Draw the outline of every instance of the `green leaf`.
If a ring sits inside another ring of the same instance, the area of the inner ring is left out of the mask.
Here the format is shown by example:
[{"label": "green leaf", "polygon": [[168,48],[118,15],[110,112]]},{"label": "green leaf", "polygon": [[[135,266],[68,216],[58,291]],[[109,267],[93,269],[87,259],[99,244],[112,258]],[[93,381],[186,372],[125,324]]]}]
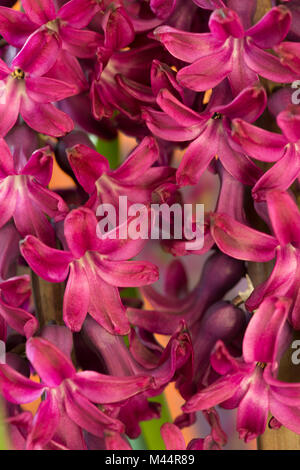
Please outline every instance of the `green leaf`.
[{"label": "green leaf", "polygon": [[96,150],[108,159],[110,166],[111,170],[117,168],[120,162],[120,154],[119,141],[117,137],[116,139],[107,141],[102,139],[97,139],[96,146]]},{"label": "green leaf", "polygon": [[3,415],[2,404],[0,404],[0,450],[8,450],[8,443],[6,430],[6,426],[3,419]]},{"label": "green leaf", "polygon": [[128,439],[134,451],[135,450],[147,450],[147,446],[143,436],[143,434],[142,434],[136,439]]},{"label": "green leaf", "polygon": [[126,287],[128,288],[123,288],[120,293],[121,298],[140,298],[139,292],[137,288],[133,287]]},{"label": "green leaf", "polygon": [[142,434],[146,445],[146,450],[165,450],[165,445],[161,436],[160,431],[160,427],[166,422],[172,422],[168,407],[164,394],[159,395],[161,396],[154,397],[149,399],[149,401],[158,402],[162,405],[161,416],[159,419],[155,419],[147,421],[141,423]]}]

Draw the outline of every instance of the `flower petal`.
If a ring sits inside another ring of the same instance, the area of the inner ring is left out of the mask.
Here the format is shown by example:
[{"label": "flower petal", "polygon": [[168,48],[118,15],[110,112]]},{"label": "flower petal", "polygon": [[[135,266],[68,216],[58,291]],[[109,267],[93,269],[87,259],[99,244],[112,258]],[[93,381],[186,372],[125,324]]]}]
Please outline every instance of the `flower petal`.
[{"label": "flower petal", "polygon": [[85,263],[85,269],[89,284],[90,294],[90,298],[89,313],[102,327],[112,334],[117,334],[124,335],[129,333],[130,328],[125,309],[120,298],[119,292],[117,288],[109,285],[102,279],[94,269],[92,263]]},{"label": "flower petal", "polygon": [[160,431],[167,450],[186,450],[186,447],[184,438],[179,428],[175,425],[171,423],[164,423],[161,427]]},{"label": "flower petal", "polygon": [[215,51],[220,46],[220,42],[210,33],[200,33],[200,34],[183,31],[177,29],[169,26],[160,26],[154,30],[154,37],[159,40],[173,56],[183,61],[191,63]]},{"label": "flower petal", "polygon": [[70,360],[54,345],[48,341],[42,338],[35,337],[28,340],[26,344],[26,354],[31,363],[42,380],[46,384],[50,387],[58,387],[65,379],[72,378],[76,372],[76,370]]},{"label": "flower petal", "polygon": [[254,122],[263,112],[266,107],[267,101],[267,97],[266,93],[264,89],[260,84],[255,86],[251,86],[244,89],[229,103],[225,105],[212,107],[210,110],[212,112],[217,112],[221,114],[224,114],[231,119],[236,118],[240,118],[244,119],[249,122]]},{"label": "flower petal", "polygon": [[113,177],[120,180],[124,183],[129,184],[133,184],[137,182],[137,178],[144,176],[144,174],[152,165],[159,157],[159,148],[156,140],[152,137],[146,136],[142,141],[131,153],[123,163],[120,167],[113,171]]},{"label": "flower petal", "polygon": [[150,374],[146,376],[139,375],[127,377],[117,377],[109,375],[106,375],[91,371],[78,372],[73,380],[73,381],[79,389],[81,394],[91,401],[95,403],[109,404],[110,403],[119,403],[137,394],[142,392],[151,387],[152,379]]},{"label": "flower petal", "polygon": [[162,89],[159,93],[157,97],[157,103],[162,109],[166,113],[179,124],[185,126],[190,126],[188,127],[204,125],[207,120],[210,116],[205,114],[204,117],[198,113],[192,110],[183,104],[170,93],[167,89]]},{"label": "flower petal", "polygon": [[37,181],[44,186],[47,186],[51,180],[53,167],[53,155],[48,146],[37,150],[33,153],[23,168],[22,174],[34,176]]},{"label": "flower petal", "polygon": [[282,157],[284,153],[284,148],[287,143],[286,137],[260,128],[239,119],[234,119],[232,124],[233,128],[233,134],[232,132],[233,139],[237,141],[250,156],[258,160],[271,162],[276,161]]},{"label": "flower petal", "polygon": [[9,175],[15,174],[14,173],[14,163],[12,155],[10,151],[9,147],[6,142],[3,138],[0,138],[0,179],[2,179]]},{"label": "flower petal", "polygon": [[298,176],[300,171],[300,156],[294,144],[288,144],[285,149],[284,155],[268,170],[264,173],[254,186],[252,190],[253,198],[257,201],[265,200],[267,192],[274,190],[279,190],[283,191],[289,188]]},{"label": "flower petal", "polygon": [[6,88],[0,96],[0,136],[5,136],[12,128],[16,122],[19,115],[21,97],[19,84],[17,82],[19,81],[10,77],[6,83]]},{"label": "flower petal", "polygon": [[74,124],[72,120],[68,115],[61,111],[51,104],[38,103],[33,101],[27,97],[23,96],[21,101],[20,112],[25,122],[36,131],[55,137],[60,137],[72,131],[74,127]]},{"label": "flower petal", "polygon": [[268,393],[268,388],[262,376],[262,370],[257,369],[255,372],[255,377],[251,382],[246,394],[242,399],[238,407],[237,424],[237,430],[238,428],[240,438],[247,442],[255,438],[259,435],[263,434],[267,423],[269,406]]},{"label": "flower petal", "polygon": [[232,70],[232,61],[231,59],[232,51],[231,47],[226,47],[222,46],[221,48],[197,60],[191,65],[185,67],[180,70],[177,75],[177,79],[180,84],[195,91],[204,91],[212,88],[219,84],[222,80],[226,78]]},{"label": "flower petal", "polygon": [[55,8],[54,4],[52,0],[22,0],[22,5],[28,17],[32,19],[36,23],[41,25],[56,18]]},{"label": "flower petal", "polygon": [[73,259],[73,255],[69,252],[58,250],[47,246],[35,237],[30,235],[25,238],[20,247],[20,251],[32,269],[41,277],[50,282],[61,282],[65,280],[68,274],[69,265]]},{"label": "flower petal", "polygon": [[290,142],[298,142],[300,139],[300,116],[299,107],[296,105],[292,106],[292,105],[285,110],[280,113],[277,117],[277,122],[279,126],[283,131],[285,135]]},{"label": "flower petal", "polygon": [[92,0],[70,0],[61,7],[58,12],[57,16],[74,27],[77,28],[82,28],[87,26],[90,22],[95,14],[99,9],[99,5]]},{"label": "flower petal", "polygon": [[103,173],[107,173],[109,170],[109,164],[107,159],[103,156],[94,150],[87,146],[82,144],[78,144],[73,147],[66,150],[67,155],[68,159],[78,181],[81,185],[88,193],[92,193],[95,188],[95,184],[97,180]]},{"label": "flower petal", "polygon": [[98,436],[103,436],[105,430],[111,430],[119,432],[124,432],[124,425],[118,420],[111,417],[103,412],[97,407],[94,405],[76,390],[71,389],[70,385],[66,385],[65,390],[64,402],[68,416],[79,426],[94,435]]},{"label": "flower petal", "polygon": [[290,12],[285,6],[281,5],[273,8],[266,13],[260,21],[246,31],[244,35],[251,37],[255,44],[263,49],[270,49],[275,45],[281,42],[286,36],[290,28],[292,16]]},{"label": "flower petal", "polygon": [[9,177],[0,182],[0,226],[6,225],[4,224],[9,221],[13,214],[15,210],[18,192],[15,190],[14,183],[14,177]]},{"label": "flower petal", "polygon": [[253,70],[260,75],[270,80],[280,83],[290,83],[298,79],[298,74],[282,64],[279,59],[279,58],[269,53],[264,51],[258,47],[248,38],[245,43],[245,62],[249,68]]},{"label": "flower petal", "polygon": [[290,244],[284,247],[278,247],[276,250],[276,262],[271,274],[265,282],[256,287],[245,303],[247,309],[250,311],[256,310],[266,297],[275,295],[279,296],[285,296],[294,282],[295,278],[295,273],[297,269],[297,258],[295,250]]},{"label": "flower petal", "polygon": [[227,375],[219,379],[211,385],[202,390],[194,395],[186,403],[182,408],[184,412],[191,412],[201,410],[205,410],[215,406],[231,398],[239,387],[240,383],[243,379],[243,375],[239,372],[231,375]]},{"label": "flower petal", "polygon": [[281,336],[285,336],[285,328],[290,331],[286,322],[289,313],[291,302],[287,299],[279,299],[276,297],[267,297],[261,304],[252,317],[246,330],[243,342],[243,354],[245,361],[249,363],[253,362],[272,363],[276,360],[278,344]]},{"label": "flower petal", "polygon": [[101,259],[101,256],[96,253],[92,253],[91,255],[99,276],[104,279],[105,282],[111,285],[121,287],[139,287],[154,283],[158,280],[159,276],[158,268],[152,263],[144,261],[117,261]]},{"label": "flower petal", "polygon": [[67,83],[53,78],[33,76],[26,78],[26,89],[28,97],[32,100],[37,103],[47,103],[59,101],[71,96],[77,93],[76,87],[71,85]]},{"label": "flower petal", "polygon": [[96,32],[89,30],[82,30],[78,29],[68,26],[64,26],[60,28],[60,36],[63,42],[63,48],[76,57],[81,58],[89,58],[94,56],[98,47],[102,45],[103,41],[101,35]]},{"label": "flower petal", "polygon": [[268,191],[266,196],[269,214],[274,232],[281,245],[292,244],[298,248],[300,247],[300,214],[297,205],[288,193],[282,191],[274,190],[272,191]]},{"label": "flower petal", "polygon": [[38,450],[43,448],[52,438],[55,432],[59,422],[60,416],[59,408],[55,397],[51,391],[48,391],[46,400],[41,402],[34,418],[33,426],[27,438],[26,449],[29,450]]},{"label": "flower petal", "polygon": [[0,364],[0,389],[5,399],[13,403],[19,404],[22,403],[29,403],[39,398],[43,392],[44,386],[25,377],[21,374],[8,365],[4,364]]},{"label": "flower petal", "polygon": [[215,214],[217,213],[211,215],[211,229],[212,235],[220,250],[228,255],[238,259],[263,262],[271,260],[275,255],[275,249],[278,243],[275,238],[262,232],[253,229],[236,221],[230,217],[223,214]]},{"label": "flower petal", "polygon": [[20,48],[23,46],[28,36],[36,29],[37,25],[33,23],[25,13],[10,8],[2,7],[1,5],[0,12],[0,33],[8,43],[15,47]]},{"label": "flower petal", "polygon": [[150,131],[156,136],[169,141],[186,141],[195,139],[199,134],[200,131],[198,127],[194,128],[181,126],[180,124],[169,116],[164,113],[148,107],[149,108],[143,108],[142,117]]},{"label": "flower petal", "polygon": [[298,406],[289,406],[278,400],[271,395],[269,401],[270,411],[275,418],[284,426],[297,434],[300,434],[300,412]]},{"label": "flower petal", "polygon": [[[186,150],[176,174],[177,183],[181,186],[189,185],[198,183],[200,177],[208,166],[213,157],[217,154],[218,144],[218,126],[214,120],[210,120],[198,138],[191,143]],[[209,141],[209,147],[206,146]]]},{"label": "flower petal", "polygon": [[65,219],[64,228],[65,237],[70,250],[76,258],[81,258],[88,250],[97,250],[99,241],[96,234],[97,220],[95,214],[89,209],[81,206],[80,208],[72,210]]},{"label": "flower petal", "polygon": [[35,333],[38,328],[38,321],[32,314],[21,308],[14,306],[12,306],[0,299],[0,313],[1,317],[5,320],[8,325],[19,333],[27,338],[29,338]]},{"label": "flower petal", "polygon": [[51,67],[55,64],[61,44],[57,36],[53,34],[46,29],[38,30],[31,35],[29,37],[19,53],[17,54],[12,63],[13,66],[21,69],[32,76],[39,76],[43,75],[50,70]]},{"label": "flower petal", "polygon": [[[69,277],[67,283],[64,295],[63,304],[63,319],[68,328],[72,331],[80,331],[88,310],[89,302],[89,284],[85,272],[77,261],[75,260],[70,265]],[[78,286],[80,286],[80,295],[78,295]]]}]

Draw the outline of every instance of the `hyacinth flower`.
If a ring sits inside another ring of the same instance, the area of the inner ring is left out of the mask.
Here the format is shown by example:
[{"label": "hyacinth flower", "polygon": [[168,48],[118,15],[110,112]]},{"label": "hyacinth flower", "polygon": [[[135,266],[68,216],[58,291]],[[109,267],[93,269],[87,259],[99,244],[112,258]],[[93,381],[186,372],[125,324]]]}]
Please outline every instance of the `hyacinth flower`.
[{"label": "hyacinth flower", "polygon": [[195,93],[185,89],[176,81],[175,71],[166,64],[156,59],[154,59],[151,66],[150,78],[151,82],[150,85],[143,84],[119,74],[116,75],[116,81],[126,94],[127,93],[133,99],[139,101],[141,105],[150,106],[156,106],[156,98],[161,89],[167,89],[185,104],[190,104],[194,97]]},{"label": "hyacinth flower", "polygon": [[[176,273],[172,274],[172,278],[176,279],[176,293],[171,291],[169,286],[171,282],[166,283],[165,293],[161,293],[151,286],[144,287],[140,290],[152,306],[153,310],[143,310],[136,308],[128,308],[128,316],[131,322],[135,325],[143,328],[151,332],[168,335],[174,332],[183,319],[189,328],[200,321],[206,311],[211,305],[219,300],[240,280],[244,273],[244,269],[243,264],[221,253],[214,253],[208,259],[205,264],[200,278],[194,289],[189,292],[184,291],[179,287],[183,285],[185,273],[183,267],[180,263],[175,266],[170,265],[170,272],[175,268]],[[181,297],[177,296],[182,293]]]},{"label": "hyacinth flower", "polygon": [[[93,114],[95,118],[99,120],[104,117],[112,117],[116,109],[131,119],[137,120],[141,116],[140,101],[127,92],[122,85],[122,82],[130,80],[137,84],[148,85],[148,79],[145,84],[145,72],[147,76],[151,69],[153,60],[161,57],[162,53],[161,48],[156,42],[152,42],[120,51],[115,51],[108,59],[105,51],[103,59],[102,57],[103,49],[99,50],[97,56],[97,64],[94,76],[91,84],[90,93]],[[145,98],[145,90],[142,88],[144,92],[143,98]]]},{"label": "hyacinth flower", "polygon": [[[223,297],[226,291],[232,287],[238,280],[238,276],[234,278],[240,268],[240,277],[242,273],[242,266],[227,266],[227,270],[232,269],[232,285],[226,285],[226,281],[219,279],[214,285],[213,297],[205,297],[207,291],[206,282],[210,285],[213,281],[214,268],[226,262],[224,255],[214,255],[205,265],[201,279],[192,293],[187,293],[184,287],[186,283],[186,274],[181,263],[176,260],[170,265],[166,274],[166,281],[165,286],[166,298],[151,287],[142,289],[145,296],[155,310],[128,309],[128,316],[132,323],[152,333],[169,334],[180,318],[185,320],[188,324],[194,347],[194,373],[189,382],[185,380],[179,380],[177,384],[178,388],[185,399],[189,398],[207,379],[210,373],[210,355],[217,341],[221,340],[227,344],[234,342],[243,333],[245,326],[245,315],[241,310],[224,301],[216,301]],[[203,338],[201,342],[196,341],[199,337]],[[185,301],[185,311],[181,307]],[[196,296],[193,300],[193,292]],[[189,299],[190,304],[186,305]],[[166,310],[166,305],[170,306]]]},{"label": "hyacinth flower", "polygon": [[[158,279],[158,269],[152,263],[140,261],[127,261],[141,251],[141,240],[103,239],[97,237],[97,220],[95,214],[89,209],[84,207],[71,211],[66,218],[64,224],[64,233],[67,245],[67,251],[59,250],[49,247],[34,236],[27,236],[21,246],[21,252],[29,265],[39,276],[50,282],[62,282],[68,277],[64,299],[63,311],[65,324],[73,331],[79,331],[88,311],[105,329],[112,333],[124,335],[130,331],[129,323],[117,287],[129,287],[140,286],[153,283]],[[79,284],[81,288],[81,294],[79,298],[76,294]]]},{"label": "hyacinth flower", "polygon": [[268,419],[269,410],[277,421],[298,434],[300,424],[297,409],[299,398],[299,384],[282,382],[274,378],[278,365],[278,359],[287,346],[291,337],[288,330],[287,319],[289,307],[289,303],[285,298],[272,297],[263,302],[255,314],[246,332],[243,347],[243,359],[234,359],[230,354],[222,342],[217,343],[215,351],[211,357],[212,366],[221,376],[218,380],[196,394],[182,407],[185,412],[193,412],[197,410],[203,410],[219,404],[226,409],[238,408],[237,423],[237,428],[241,438],[248,442],[264,432]]},{"label": "hyacinth flower", "polygon": [[266,91],[258,85],[245,89],[228,104],[221,104],[220,99],[227,90],[222,87],[215,91],[217,103],[214,98],[203,113],[197,113],[180,102],[167,90],[162,90],[157,97],[157,102],[164,112],[160,112],[149,108],[144,108],[143,116],[149,129],[160,138],[177,141],[192,141],[186,150],[177,172],[177,183],[181,186],[198,183],[200,177],[207,168],[212,159],[217,155],[228,172],[243,183],[252,185],[261,174],[260,170],[232,143],[229,131],[231,120],[239,115],[252,122],[256,120],[264,110],[266,105]]},{"label": "hyacinth flower", "polygon": [[291,300],[291,306],[289,319],[294,328],[298,330],[300,326],[299,294],[299,252],[300,242],[299,238],[300,216],[299,211],[296,204],[288,193],[277,191],[270,191],[267,196],[268,211],[273,230],[280,245],[276,249],[276,262],[272,272],[267,280],[255,289],[245,304],[249,310],[254,310],[263,300],[272,295],[283,296]]},{"label": "hyacinth flower", "polygon": [[276,257],[276,262],[269,278],[257,287],[246,302],[247,308],[252,311],[259,307],[262,301],[272,295],[276,295],[290,299],[291,303],[289,314],[289,319],[295,329],[300,329],[300,318],[298,292],[299,288],[299,245],[300,215],[296,204],[288,193],[274,190],[267,193],[268,214],[275,237],[259,231],[240,223],[225,215],[212,215],[211,231],[214,239],[220,250],[235,258],[250,261],[266,262]]},{"label": "hyacinth flower", "polygon": [[159,198],[166,196],[176,190],[175,180],[174,182],[175,170],[167,166],[152,166],[159,158],[159,148],[156,141],[153,137],[145,137],[140,144],[136,147],[122,164],[116,170],[110,170],[108,160],[97,152],[86,145],[80,144],[66,150],[69,162],[78,181],[85,191],[91,196],[87,206],[95,209],[100,203],[104,204],[109,203],[116,207],[119,205],[119,196],[126,196],[128,199],[128,205],[135,203],[149,204],[152,199],[152,193],[155,192]]},{"label": "hyacinth flower", "polygon": [[[245,187],[242,183],[231,176],[222,165],[219,160],[217,160],[214,168],[217,172],[220,180],[220,186],[219,193],[215,208],[213,213],[219,213],[226,214],[238,221],[242,223],[246,223],[246,218],[243,204],[245,192]],[[166,250],[175,256],[185,256],[189,254],[198,254],[200,255],[208,252],[214,246],[215,242],[211,234],[210,225],[210,219],[211,215],[208,210],[204,215],[203,240],[203,246],[199,249],[195,249],[195,246],[191,248],[188,241],[184,239],[180,240],[173,239],[164,241],[164,249]],[[191,226],[196,234],[196,225],[195,222]]]},{"label": "hyacinth flower", "polygon": [[19,113],[27,124],[36,131],[49,135],[57,137],[64,135],[72,130],[74,126],[73,122],[69,116],[56,108],[52,103],[73,95],[77,93],[77,88],[66,82],[44,76],[41,70],[37,70],[33,72],[28,71],[26,63],[16,55],[10,67],[0,59],[0,78],[1,82],[0,109],[0,135],[4,137],[14,125],[18,119]]},{"label": "hyacinth flower", "polygon": [[35,417],[33,427],[27,439],[27,449],[38,449],[51,440],[60,424],[66,414],[75,424],[93,434],[101,436],[106,429],[121,432],[125,429],[121,422],[106,414],[92,403],[110,404],[123,401],[151,386],[151,380],[148,376],[121,377],[105,375],[91,371],[77,372],[72,363],[57,347],[47,340],[40,338],[32,338],[26,342],[26,356],[41,379],[41,383],[33,382],[6,364],[0,365],[0,388],[3,395],[8,401],[18,404],[23,403],[29,403],[46,393],[46,398],[41,403]]},{"label": "hyacinth flower", "polygon": [[0,7],[0,32],[9,44],[21,49],[19,56],[22,63],[26,63],[28,72],[33,74],[38,69],[44,74],[54,65],[61,48],[74,56],[81,58],[93,57],[98,46],[103,42],[100,34],[90,30],[83,30],[89,23],[95,14],[98,8],[97,2],[86,0],[82,1],[72,0],[64,4],[57,12],[53,0],[22,0],[22,5],[25,13],[8,8]]},{"label": "hyacinth flower", "polygon": [[143,341],[134,330],[131,329],[129,349],[125,346],[123,339],[119,336],[112,335],[95,322],[89,315],[83,325],[82,332],[85,346],[82,352],[83,357],[91,347],[104,364],[106,373],[117,375],[121,377],[150,376],[154,382],[156,386],[146,390],[142,393],[131,398],[120,406],[114,404],[114,415],[125,424],[126,434],[133,439],[137,438],[141,433],[140,422],[160,417],[160,404],[146,399],[159,395],[170,381],[176,380],[180,376],[189,377],[192,364],[192,350],[191,339],[184,325],[180,325],[170,339],[165,349],[155,342]]},{"label": "hyacinth flower", "polygon": [[203,91],[213,88],[227,77],[234,95],[238,94],[241,90],[257,81],[259,75],[276,82],[289,83],[297,79],[296,73],[282,65],[279,58],[265,51],[279,44],[286,36],[289,30],[291,22],[291,14],[285,6],[271,8],[258,23],[246,30],[244,28],[241,20],[236,12],[228,8],[217,9],[212,13],[209,22],[210,33],[194,33],[182,31],[168,26],[161,26],[154,31],[155,36],[167,49],[173,56],[192,65],[184,67],[178,72],[177,77],[180,84],[196,91]]},{"label": "hyacinth flower", "polygon": [[34,316],[25,309],[31,294],[30,281],[30,277],[27,275],[13,277],[0,283],[0,316],[1,330],[6,332],[7,326],[9,326],[19,333],[27,338],[31,337],[36,331],[38,327],[38,321]]},{"label": "hyacinth flower", "polygon": [[289,105],[287,109],[279,113],[276,120],[278,125],[282,131],[283,135],[268,131],[257,127],[238,119],[233,121],[233,137],[243,148],[247,154],[260,161],[273,162],[277,162],[258,179],[252,190],[253,196],[257,201],[265,199],[267,191],[275,189],[285,190],[288,189],[298,176],[300,171],[300,115],[299,106],[295,105]]},{"label": "hyacinth flower", "polygon": [[68,207],[60,196],[46,188],[52,176],[53,157],[48,146],[35,151],[28,160],[22,149],[14,151],[14,155],[12,155],[9,148],[4,139],[0,139],[0,177],[1,195],[0,199],[1,225],[3,225],[13,217],[17,229],[23,237],[30,234],[37,236],[46,243],[53,246],[55,243],[55,234],[54,230],[46,216],[47,215],[57,221],[64,218],[68,211]]}]

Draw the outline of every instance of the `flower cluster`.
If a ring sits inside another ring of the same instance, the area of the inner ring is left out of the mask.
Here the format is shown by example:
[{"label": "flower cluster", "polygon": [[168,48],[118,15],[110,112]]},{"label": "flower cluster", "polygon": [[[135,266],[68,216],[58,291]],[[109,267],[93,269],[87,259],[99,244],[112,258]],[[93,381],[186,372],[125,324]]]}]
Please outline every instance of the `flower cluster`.
[{"label": "flower cluster", "polygon": [[[17,449],[42,450],[131,449],[130,440],[140,436],[142,421],[160,418],[160,404],[148,399],[159,396],[172,381],[183,401],[182,412],[173,423],[164,423],[160,431],[167,449],[189,450],[222,449],[228,442],[216,407],[237,410],[236,430],[245,443],[263,434],[268,424],[275,429],[284,426],[300,435],[300,381],[282,381],[282,360],[300,326],[300,212],[298,207],[300,184],[300,104],[294,103],[300,76],[300,1],[166,0],[0,0],[0,339],[6,346],[6,362],[0,365],[0,389],[11,446]],[[187,238],[175,237],[175,222],[170,217],[171,233],[169,240],[121,235],[124,228],[150,220],[152,203],[171,207],[205,203],[203,246],[191,251]],[[108,154],[101,155],[94,144],[100,140],[113,141],[118,135],[129,136],[135,147],[116,167]],[[129,216],[104,234],[97,229],[105,217],[97,208],[111,204],[118,211],[121,196],[128,200]],[[204,416],[211,431],[186,444],[181,431]],[[72,189],[60,191],[52,188],[53,164],[59,165],[74,181]],[[35,414],[23,405],[35,402]],[[129,212],[138,204],[140,213]],[[240,294],[246,284],[255,285]]]}]

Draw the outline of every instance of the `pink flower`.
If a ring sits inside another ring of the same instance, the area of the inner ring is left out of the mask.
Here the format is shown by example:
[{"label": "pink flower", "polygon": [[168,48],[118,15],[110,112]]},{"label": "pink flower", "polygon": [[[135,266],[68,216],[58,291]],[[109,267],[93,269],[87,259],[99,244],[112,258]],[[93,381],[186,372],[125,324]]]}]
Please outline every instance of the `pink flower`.
[{"label": "pink flower", "polygon": [[[94,403],[109,404],[123,401],[149,387],[152,380],[146,376],[124,377],[117,377],[101,374],[91,371],[77,372],[69,358],[50,342],[41,338],[31,338],[26,345],[26,354],[35,370],[41,379],[41,383],[34,382],[21,374],[8,365],[0,365],[0,387],[2,395],[11,403],[29,403],[46,393],[46,398],[40,404],[31,430],[27,438],[26,449],[40,449],[53,438],[63,423],[65,414],[72,421],[70,433],[74,424],[97,436],[101,436],[106,429],[120,432],[124,430],[122,423],[118,420],[101,411]],[[64,433],[68,433],[68,429],[64,429]]]},{"label": "pink flower", "polygon": [[254,198],[259,201],[265,199],[266,192],[275,189],[285,190],[289,188],[294,181],[298,177],[300,170],[300,113],[298,105],[290,105],[287,109],[279,113],[277,117],[277,124],[281,128],[283,135],[271,132],[252,125],[239,119],[233,120],[233,137],[243,148],[249,155],[258,160],[276,163],[258,179],[252,190]]},{"label": "pink flower", "polygon": [[229,132],[231,119],[240,115],[251,122],[257,119],[264,110],[266,105],[266,97],[265,90],[259,85],[246,88],[235,98],[227,104],[223,104],[223,100],[227,97],[228,89],[223,85],[215,88],[215,94],[204,112],[198,113],[179,102],[168,90],[161,90],[157,98],[157,102],[164,112],[160,112],[150,108],[144,108],[143,116],[149,129],[160,138],[177,141],[192,141],[186,150],[177,172],[177,181],[179,185],[196,184],[212,159],[218,155],[228,172],[245,184],[252,184],[258,178],[259,170],[255,165],[232,144]]},{"label": "pink flower", "polygon": [[13,157],[4,139],[0,139],[0,184],[1,190],[0,203],[1,225],[3,225],[13,217],[17,228],[19,232],[23,237],[30,234],[37,236],[46,243],[53,246],[55,243],[55,232],[45,214],[56,220],[62,219],[68,213],[68,207],[60,196],[49,190],[47,186],[52,176],[53,158],[49,148],[46,147],[35,151],[28,160],[22,151],[14,153]]},{"label": "pink flower", "polygon": [[174,191],[176,188],[173,175],[176,172],[168,166],[153,166],[157,161],[159,157],[159,148],[154,138],[146,136],[143,140],[120,166],[114,170],[110,170],[108,160],[97,152],[85,145],[77,145],[67,150],[68,159],[78,181],[84,189],[91,197],[88,203],[89,207],[96,208],[100,203],[104,204],[108,203],[118,208],[120,196],[127,196],[129,205],[133,203],[138,203],[149,204],[152,199],[152,193],[156,192],[158,196]]},{"label": "pink flower", "polygon": [[[141,244],[139,240],[99,239],[96,234],[97,218],[89,208],[80,208],[70,212],[65,220],[64,229],[68,250],[64,251],[51,248],[33,236],[27,236],[21,246],[21,252],[32,269],[40,276],[50,282],[62,282],[68,277],[64,299],[64,320],[67,326],[73,331],[79,331],[88,311],[105,329],[112,333],[125,335],[130,331],[129,323],[117,287],[140,286],[154,283],[158,278],[158,270],[152,263],[139,261],[127,261],[141,249]],[[78,285],[82,293],[77,297]]]},{"label": "pink flower", "polygon": [[[264,432],[267,423],[269,411],[283,425],[297,433],[300,431],[300,424],[298,411],[300,383],[283,383],[273,377],[272,364],[276,359],[276,355],[278,351],[278,338],[282,332],[274,323],[274,320],[283,326],[287,316],[287,309],[283,300],[271,299],[270,302],[275,301],[275,310],[268,302],[263,306],[258,314],[260,320],[264,318],[264,314],[268,313],[269,324],[267,329],[269,342],[264,340],[256,343],[244,344],[244,354],[245,360],[234,359],[229,353],[221,342],[217,345],[211,360],[214,369],[223,376],[206,388],[200,391],[187,401],[183,408],[184,412],[191,412],[207,409],[218,404],[227,409],[238,408],[237,427],[241,438],[248,442]],[[260,359],[272,361],[267,365],[262,363]],[[256,327],[252,325],[253,329],[248,331],[248,338]],[[261,325],[257,319],[256,326]]]},{"label": "pink flower", "polygon": [[280,43],[288,33],[291,22],[291,15],[288,9],[283,6],[273,8],[255,25],[245,30],[241,20],[236,12],[228,8],[222,8],[214,11],[209,20],[210,33],[194,33],[182,31],[168,26],[159,27],[154,32],[157,39],[162,42],[169,52],[175,57],[191,64],[181,69],[177,75],[179,83],[196,91],[203,91],[214,87],[227,77],[235,96],[246,87],[256,82],[259,74],[268,79],[278,82],[291,82],[297,78],[296,74],[282,65],[277,57],[265,51]]},{"label": "pink flower", "polygon": [[51,136],[62,136],[73,129],[73,121],[64,113],[56,108],[52,103],[73,95],[77,93],[76,87],[65,82],[56,79],[43,76],[43,72],[38,71],[34,72],[28,71],[26,64],[18,60],[17,55],[9,68],[0,58],[0,80],[2,80],[0,94],[0,135],[5,136],[9,130],[13,127],[17,120],[20,113],[26,123],[35,130]]},{"label": "pink flower", "polygon": [[4,333],[1,339],[6,341],[6,331],[7,325],[9,326],[19,333],[27,338],[31,337],[36,331],[38,327],[38,320],[30,313],[26,309],[29,298],[31,294],[30,279],[28,275],[13,277],[0,283],[0,319],[1,329]]}]

